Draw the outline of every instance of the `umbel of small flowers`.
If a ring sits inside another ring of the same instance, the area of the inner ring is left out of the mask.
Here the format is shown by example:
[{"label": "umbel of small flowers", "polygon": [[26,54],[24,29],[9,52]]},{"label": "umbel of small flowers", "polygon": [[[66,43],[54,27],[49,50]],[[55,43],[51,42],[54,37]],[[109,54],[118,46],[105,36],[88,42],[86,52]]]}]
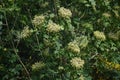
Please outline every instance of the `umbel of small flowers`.
[{"label": "umbel of small flowers", "polygon": [[74,42],[69,42],[68,45],[68,50],[69,50],[74,53],[79,53],[80,51],[80,49],[76,41],[72,41]]},{"label": "umbel of small flowers", "polygon": [[47,26],[46,30],[51,33],[53,32],[54,33],[61,31],[63,29],[61,25],[60,27],[60,25],[53,22],[54,21],[49,21]]},{"label": "umbel of small flowers", "polygon": [[108,13],[104,13],[101,15],[107,18],[110,18],[112,16]]},{"label": "umbel of small flowers", "polygon": [[82,68],[84,64],[84,60],[82,60],[82,59],[78,57],[75,57],[71,59],[70,62],[72,66],[73,67],[77,69],[78,69]]},{"label": "umbel of small flowers", "polygon": [[32,70],[34,71],[38,71],[42,69],[44,66],[45,68],[45,63],[44,63],[40,61],[35,63],[32,65]]},{"label": "umbel of small flowers", "polygon": [[43,24],[45,20],[45,16],[41,15],[35,15],[33,21],[32,19],[32,23],[36,26],[34,27],[39,27],[40,28],[42,24]]},{"label": "umbel of small flowers", "polygon": [[102,41],[106,40],[106,37],[104,33],[99,31],[94,31],[94,35],[96,38],[97,39],[101,40]]},{"label": "umbel of small flowers", "polygon": [[23,30],[22,31],[17,33],[17,38],[21,39],[22,38],[26,38],[30,36],[33,31],[32,28],[30,31],[29,26],[25,26]]},{"label": "umbel of small flowers", "polygon": [[63,18],[70,18],[72,16],[72,12],[70,10],[63,7],[60,7],[60,9],[58,11],[59,16]]}]

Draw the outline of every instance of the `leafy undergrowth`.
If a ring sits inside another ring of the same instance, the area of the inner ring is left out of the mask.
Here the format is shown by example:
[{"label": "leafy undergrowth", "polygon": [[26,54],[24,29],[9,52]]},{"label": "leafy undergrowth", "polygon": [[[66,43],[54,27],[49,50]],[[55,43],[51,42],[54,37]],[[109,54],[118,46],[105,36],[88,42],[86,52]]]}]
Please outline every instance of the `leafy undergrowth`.
[{"label": "leafy undergrowth", "polygon": [[3,80],[120,80],[120,34],[120,0],[0,0],[0,79]]}]

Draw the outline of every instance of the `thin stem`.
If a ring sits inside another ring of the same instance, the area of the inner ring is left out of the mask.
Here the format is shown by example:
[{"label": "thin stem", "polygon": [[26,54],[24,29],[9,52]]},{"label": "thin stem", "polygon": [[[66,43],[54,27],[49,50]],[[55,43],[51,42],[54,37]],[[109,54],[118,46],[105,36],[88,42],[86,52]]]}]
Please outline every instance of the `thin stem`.
[{"label": "thin stem", "polygon": [[[11,42],[13,48],[16,55],[17,57],[18,55],[18,60],[23,67],[29,79],[30,80],[32,80],[28,71],[21,59],[16,50],[14,50],[18,47],[16,46],[16,48],[12,39]],[[4,13],[6,24],[8,31],[10,31],[7,19],[6,14],[7,13]],[[10,35],[12,36],[11,32]],[[19,40],[18,43],[17,45],[19,44]]]},{"label": "thin stem", "polygon": [[36,33],[36,36],[37,44],[39,47],[39,51],[41,51],[40,48],[39,38],[38,37]]},{"label": "thin stem", "polygon": [[85,15],[85,12],[83,12],[83,13],[80,17],[81,20]]},{"label": "thin stem", "polygon": [[58,19],[57,8],[56,1],[57,0],[53,0],[54,4],[54,12],[56,16],[57,21]]},{"label": "thin stem", "polygon": [[32,80],[28,71],[26,67],[19,56],[16,50],[14,49],[15,54],[18,56],[18,59],[20,63],[23,67],[29,79],[30,80]]},{"label": "thin stem", "polygon": [[[39,38],[38,37],[37,32],[35,35],[37,41],[37,45],[40,46]],[[29,17],[31,21],[32,22],[32,18],[29,10],[28,11]],[[33,29],[34,28],[35,28],[34,24],[32,23]],[[41,51],[40,48],[39,46],[39,51]]]}]

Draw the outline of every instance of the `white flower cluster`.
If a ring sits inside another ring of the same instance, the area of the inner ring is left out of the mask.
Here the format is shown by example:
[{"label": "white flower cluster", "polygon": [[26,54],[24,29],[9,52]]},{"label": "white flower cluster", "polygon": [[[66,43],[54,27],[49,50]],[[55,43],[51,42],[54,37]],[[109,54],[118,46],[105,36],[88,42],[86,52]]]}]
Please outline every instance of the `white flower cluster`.
[{"label": "white flower cluster", "polygon": [[77,43],[78,42],[72,41],[74,42],[70,42],[68,45],[68,49],[73,52],[75,53],[79,53],[80,51],[80,49]]},{"label": "white flower cluster", "polygon": [[31,31],[27,25],[25,28],[24,26],[24,29],[19,33],[18,33],[17,37],[20,38],[26,38],[30,36],[32,32],[32,29]]},{"label": "white flower cluster", "polygon": [[44,66],[45,68],[45,63],[41,62],[37,62],[32,65],[32,69],[33,71],[37,71],[43,68]]},{"label": "white flower cluster", "polygon": [[111,17],[112,16],[108,13],[104,13],[101,15],[107,18]]},{"label": "white flower cluster", "polygon": [[94,31],[94,35],[96,38],[97,39],[101,40],[102,41],[106,40],[106,37],[104,33],[99,31]]},{"label": "white flower cluster", "polygon": [[59,25],[51,21],[49,21],[49,22],[46,29],[48,32],[54,32],[52,33],[57,32],[58,32],[62,30],[62,27]]},{"label": "white flower cluster", "polygon": [[60,16],[64,18],[70,18],[72,16],[72,12],[70,10],[63,7],[61,7],[58,11],[59,16]]},{"label": "white flower cluster", "polygon": [[73,60],[70,60],[71,65],[77,69],[78,69],[82,68],[84,64],[84,60],[80,59],[82,58],[75,57],[73,58],[71,59]]},{"label": "white flower cluster", "polygon": [[40,16],[36,15],[35,14],[33,21],[32,19],[32,23],[36,26],[35,27],[41,26],[44,22],[45,20],[45,16],[41,15]]}]

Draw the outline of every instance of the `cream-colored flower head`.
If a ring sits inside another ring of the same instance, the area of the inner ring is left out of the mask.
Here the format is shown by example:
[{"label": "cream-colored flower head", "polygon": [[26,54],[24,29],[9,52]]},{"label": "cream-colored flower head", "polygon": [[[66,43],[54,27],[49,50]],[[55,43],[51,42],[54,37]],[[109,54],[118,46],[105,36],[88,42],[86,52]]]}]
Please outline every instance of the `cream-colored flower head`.
[{"label": "cream-colored flower head", "polygon": [[107,18],[110,18],[112,16],[108,13],[104,13],[101,15]]},{"label": "cream-colored flower head", "polygon": [[71,59],[70,62],[73,67],[77,69],[78,69],[82,68],[84,64],[84,60],[80,59],[82,58],[75,57]]},{"label": "cream-colored flower head", "polygon": [[68,44],[68,49],[73,52],[75,53],[79,53],[80,51],[80,49],[76,41],[74,41],[69,43]]},{"label": "cream-colored flower head", "polygon": [[63,7],[61,7],[58,11],[59,16],[60,16],[64,18],[70,18],[72,16],[72,12],[70,10]]},{"label": "cream-colored flower head", "polygon": [[50,20],[47,26],[46,30],[51,33],[51,32],[55,33],[53,32],[58,32],[62,30],[62,26],[59,25],[51,21]]},{"label": "cream-colored flower head", "polygon": [[60,70],[64,70],[64,67],[63,66],[59,66],[58,69]]},{"label": "cream-colored flower head", "polygon": [[34,27],[39,27],[40,26],[44,23],[45,19],[45,16],[41,15],[40,16],[36,15],[35,14],[33,21],[32,19],[32,23],[36,26]]},{"label": "cream-colored flower head", "polygon": [[40,61],[41,62],[37,62],[32,65],[32,69],[33,71],[37,71],[43,68],[44,66],[45,68],[45,63],[44,63]]},{"label": "cream-colored flower head", "polygon": [[25,26],[23,30],[20,32],[18,32],[17,37],[20,38],[26,38],[30,36],[32,32],[32,30],[30,30],[28,26]]},{"label": "cream-colored flower head", "polygon": [[106,40],[106,37],[104,33],[99,31],[94,31],[94,35],[96,38],[97,39],[101,40],[102,41]]}]

